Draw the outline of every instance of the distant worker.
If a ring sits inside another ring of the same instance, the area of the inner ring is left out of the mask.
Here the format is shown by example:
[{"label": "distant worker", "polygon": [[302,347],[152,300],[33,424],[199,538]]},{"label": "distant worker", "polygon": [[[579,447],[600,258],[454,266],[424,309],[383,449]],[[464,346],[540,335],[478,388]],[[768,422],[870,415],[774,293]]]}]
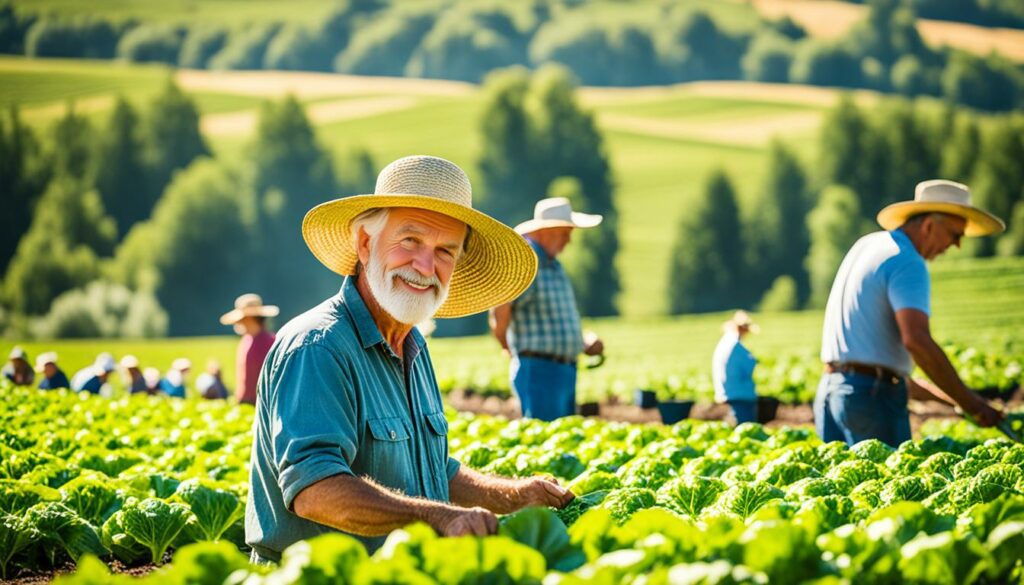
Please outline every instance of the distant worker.
[{"label": "distant worker", "polygon": [[146,388],[146,394],[154,395],[162,393],[161,385],[162,377],[158,368],[152,367],[148,367],[143,370],[143,378]]},{"label": "distant worker", "polygon": [[235,301],[235,308],[221,316],[220,322],[225,325],[233,325],[235,331],[241,338],[236,355],[236,398],[238,402],[255,405],[257,384],[261,367],[276,337],[267,330],[266,319],[279,315],[279,307],[272,305],[264,305],[261,296],[250,293],[239,296]]},{"label": "distant worker", "polygon": [[122,357],[120,361],[120,365],[123,371],[126,390],[131,394],[142,393],[147,392],[147,387],[141,370],[139,361],[136,356],[128,354]]},{"label": "distant worker", "polygon": [[716,402],[728,404],[736,424],[747,422],[756,422],[758,418],[757,399],[753,374],[757,360],[742,343],[743,337],[749,333],[759,333],[759,328],[744,310],[735,312],[732,318],[723,324],[723,334],[714,351],[712,361],[712,375]]},{"label": "distant worker", "polygon": [[[983,426],[991,426],[999,422],[1001,414],[965,385],[930,332],[930,277],[926,264],[968,236],[983,236],[1001,232],[1006,228],[1000,219],[971,205],[970,190],[964,185],[944,180],[930,180],[917,184],[914,200],[890,204],[879,213],[876,220],[886,230],[863,236],[850,249],[839,268],[825,310],[821,357],[826,367],[814,403],[816,429],[823,441],[841,440],[851,444],[874,437],[894,447],[912,437],[906,400],[940,400],[957,404]],[[909,378],[915,362],[934,383]]]},{"label": "distant worker", "polygon": [[494,309],[490,321],[492,331],[504,350],[511,354],[510,373],[511,385],[519,399],[523,416],[548,421],[575,414],[575,395],[578,357],[581,352],[587,355],[602,355],[604,344],[596,335],[581,333],[581,320],[572,286],[567,274],[556,258],[570,241],[574,228],[591,228],[600,224],[603,216],[573,212],[568,198],[544,198],[535,205],[534,218],[518,225],[514,231],[524,236],[537,255],[539,263],[536,279],[520,297]]},{"label": "distant worker", "polygon": [[174,360],[171,367],[161,381],[160,386],[161,391],[168,396],[179,398],[186,398],[186,393],[187,377],[191,367],[191,361],[187,358],[179,358]]},{"label": "distant worker", "polygon": [[215,360],[210,360],[207,366],[207,370],[196,378],[195,386],[197,390],[204,399],[226,399],[229,393],[221,378],[221,370],[219,362]]},{"label": "distant worker", "polygon": [[62,388],[70,388],[70,383],[65,373],[58,367],[58,355],[54,352],[46,352],[37,356],[35,367],[36,371],[43,375],[38,387],[39,389],[48,390],[54,390]]},{"label": "distant worker", "polygon": [[72,377],[71,384],[71,389],[77,392],[88,392],[92,394],[99,394],[104,393],[104,388],[107,384],[110,373],[116,369],[116,363],[113,357],[108,353],[105,352],[98,355],[93,365],[89,366],[80,370]]},{"label": "distant worker", "polygon": [[22,347],[16,346],[11,351],[8,358],[8,363],[4,365],[2,372],[3,376],[16,385],[25,386],[31,385],[34,379],[34,372],[28,360],[28,356]]}]

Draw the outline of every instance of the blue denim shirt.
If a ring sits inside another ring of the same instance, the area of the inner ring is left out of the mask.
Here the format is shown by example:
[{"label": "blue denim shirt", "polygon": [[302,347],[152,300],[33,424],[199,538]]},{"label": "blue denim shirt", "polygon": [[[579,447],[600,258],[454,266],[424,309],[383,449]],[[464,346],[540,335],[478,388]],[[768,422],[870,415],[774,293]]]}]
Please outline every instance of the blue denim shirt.
[{"label": "blue denim shirt", "polygon": [[[246,540],[260,559],[279,560],[280,552],[293,543],[336,529],[296,516],[291,510],[294,499],[303,489],[325,478],[341,474],[370,477],[379,484],[407,495],[448,502],[448,482],[459,470],[459,463],[448,456],[447,426],[440,394],[424,340],[415,327],[405,340],[404,361],[398,358],[381,334],[355,286],[354,278],[347,278],[338,294],[289,322],[279,332],[259,375],[246,519]],[[358,537],[371,553],[384,542],[384,537]]]}]

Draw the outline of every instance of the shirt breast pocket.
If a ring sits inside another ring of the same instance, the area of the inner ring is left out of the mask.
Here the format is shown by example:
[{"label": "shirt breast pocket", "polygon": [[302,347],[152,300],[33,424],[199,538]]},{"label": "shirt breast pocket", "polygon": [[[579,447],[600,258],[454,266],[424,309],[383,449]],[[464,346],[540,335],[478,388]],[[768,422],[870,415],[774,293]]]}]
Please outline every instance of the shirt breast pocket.
[{"label": "shirt breast pocket", "polygon": [[445,483],[447,483],[447,477],[446,472],[448,443],[447,445],[448,424],[443,412],[425,414],[426,426],[428,430],[427,437],[429,461],[434,473],[439,475],[444,478]]},{"label": "shirt breast pocket", "polygon": [[400,417],[384,417],[386,418],[369,419],[367,423],[370,436],[368,453],[365,459],[368,463],[370,477],[375,481],[385,486],[403,491],[408,494],[415,494],[415,490],[409,491],[415,485],[411,480],[411,470],[412,466],[410,451],[411,437],[406,422]]}]

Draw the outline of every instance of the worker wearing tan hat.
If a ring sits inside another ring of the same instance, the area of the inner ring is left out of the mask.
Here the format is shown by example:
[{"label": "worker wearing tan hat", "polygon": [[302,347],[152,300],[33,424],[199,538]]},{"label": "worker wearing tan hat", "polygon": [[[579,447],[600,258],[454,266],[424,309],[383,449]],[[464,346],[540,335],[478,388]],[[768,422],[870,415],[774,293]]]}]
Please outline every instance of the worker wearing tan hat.
[{"label": "worker wearing tan hat", "polygon": [[8,357],[8,362],[2,369],[2,375],[16,385],[26,386],[31,385],[34,379],[34,372],[28,360],[28,356],[24,349],[19,346],[15,346],[10,353]]},{"label": "worker wearing tan hat", "polygon": [[415,325],[431,317],[457,317],[477,313],[515,298],[532,283],[538,260],[525,241],[508,227],[472,208],[472,190],[465,172],[445,159],[415,155],[392,162],[379,175],[374,194],[337,199],[312,208],[303,221],[303,236],[311,251],[327,268],[345,277],[339,292],[282,327],[260,373],[254,425],[250,492],[246,514],[246,538],[256,562],[279,559],[281,551],[297,541],[333,530],[352,534],[373,552],[391,530],[420,520],[444,535],[487,534],[497,530],[496,513],[508,513],[527,506],[565,506],[572,498],[571,492],[544,478],[505,479],[476,473],[449,457],[445,414],[427,345]]},{"label": "worker wearing tan hat", "polygon": [[123,378],[126,388],[130,394],[142,393],[146,393],[148,389],[137,357],[131,354],[127,354],[121,358],[119,364],[122,370]]},{"label": "worker wearing tan hat", "polygon": [[221,316],[220,321],[222,325],[232,325],[241,338],[236,353],[236,398],[238,402],[255,405],[258,377],[264,361],[275,339],[274,335],[267,329],[267,319],[279,315],[279,307],[272,305],[264,305],[261,297],[253,292],[239,296],[235,301],[235,308]]},{"label": "worker wearing tan hat", "polygon": [[493,310],[490,322],[492,332],[504,350],[510,354],[510,376],[512,388],[519,399],[523,416],[548,421],[575,414],[575,394],[578,356],[582,353],[589,355],[600,355],[603,351],[603,343],[595,334],[582,332],[580,316],[571,282],[557,258],[568,244],[574,230],[596,227],[603,220],[602,216],[573,211],[567,197],[545,198],[535,204],[534,218],[516,226],[515,231],[524,236],[539,258],[538,275],[532,286],[516,299]]},{"label": "worker wearing tan hat", "polygon": [[43,376],[38,386],[39,389],[48,390],[53,390],[70,387],[70,383],[65,373],[58,367],[58,355],[54,352],[45,352],[37,356],[35,366],[35,370]]},{"label": "worker wearing tan hat", "polygon": [[[1002,232],[1005,226],[999,218],[973,206],[967,186],[947,180],[929,180],[916,185],[915,200],[891,204],[879,213],[876,220],[886,230],[864,236],[853,245],[839,268],[826,306],[821,355],[826,368],[816,395],[814,407],[817,432],[824,441],[842,440],[850,444],[873,437],[894,446],[911,438],[907,399],[941,400],[958,405],[984,426],[997,424],[1001,415],[963,383],[946,355],[930,334],[930,278],[926,264],[968,236],[982,236]],[[932,382],[909,378],[915,362]]]},{"label": "worker wearing tan hat", "polygon": [[759,332],[759,328],[745,311],[739,310],[727,321],[723,324],[723,334],[714,351],[712,359],[712,377],[716,402],[728,404],[732,412],[732,417],[736,424],[757,421],[757,397],[753,375],[757,360],[742,342],[742,338],[748,334]]}]

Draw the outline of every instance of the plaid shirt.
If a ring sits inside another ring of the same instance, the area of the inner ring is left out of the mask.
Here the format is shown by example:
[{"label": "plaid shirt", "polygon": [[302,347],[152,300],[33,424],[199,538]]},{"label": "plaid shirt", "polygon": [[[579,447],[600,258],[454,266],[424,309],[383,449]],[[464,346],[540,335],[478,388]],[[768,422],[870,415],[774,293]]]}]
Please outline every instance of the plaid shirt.
[{"label": "plaid shirt", "polygon": [[555,258],[550,258],[540,245],[527,238],[537,255],[539,260],[537,276],[529,288],[512,303],[512,314],[508,337],[509,346],[513,353],[528,351],[543,353],[574,360],[584,348],[581,332],[581,323],[571,283],[561,264]]}]

